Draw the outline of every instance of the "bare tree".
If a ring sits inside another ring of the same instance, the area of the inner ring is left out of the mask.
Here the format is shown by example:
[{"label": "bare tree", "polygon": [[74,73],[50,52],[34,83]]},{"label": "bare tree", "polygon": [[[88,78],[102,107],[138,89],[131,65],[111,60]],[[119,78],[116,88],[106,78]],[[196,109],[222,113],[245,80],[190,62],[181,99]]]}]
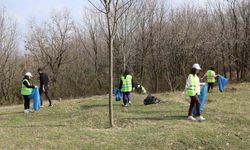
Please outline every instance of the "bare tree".
[{"label": "bare tree", "polygon": [[37,60],[42,66],[46,66],[48,65],[52,73],[52,83],[56,83],[59,72],[61,66],[73,60],[67,56],[69,56],[69,55],[72,37],[73,31],[73,22],[70,16],[69,12],[66,11],[62,13],[53,13],[49,22],[46,22],[42,25],[37,25],[33,23],[31,23],[30,31],[31,31],[26,40],[26,44],[25,46]]},{"label": "bare tree", "polygon": [[[98,11],[106,15],[106,20],[107,30],[106,35],[109,52],[109,119],[110,127],[112,127],[114,126],[113,117],[113,99],[112,95],[113,91],[113,46],[114,38],[117,32],[117,29],[118,21],[124,13],[132,4],[133,0],[100,0],[101,6],[102,7],[99,7],[93,4],[94,3],[90,1],[92,0],[88,0]],[[126,9],[121,9],[124,8]]]},{"label": "bare tree", "polygon": [[5,9],[2,9],[0,13],[0,25],[1,23],[0,30],[0,77],[1,75],[0,82],[0,87],[1,91],[0,94],[0,98],[4,99],[5,100],[0,102],[3,104],[6,103],[12,103],[14,98],[13,92],[16,85],[16,78],[15,78],[17,71],[17,66],[18,64],[16,60],[17,60],[17,54],[16,56],[17,48],[17,42],[18,36],[16,22],[11,19],[11,18],[6,15]]},{"label": "bare tree", "polygon": [[78,25],[79,26],[75,28],[77,36],[77,40],[82,48],[81,49],[83,53],[89,61],[93,63],[95,76],[95,80],[96,80],[100,91],[101,90],[103,89],[103,83],[101,79],[102,78],[104,77],[102,76],[103,70],[102,72],[103,65],[101,64],[105,64],[103,60],[104,60],[105,55],[104,54],[105,49],[102,48],[103,43],[102,40],[103,36],[100,35],[101,29],[100,30],[99,20],[101,20],[101,18],[99,18],[98,14],[93,12],[90,12],[84,15],[84,19],[82,20],[82,24]]},{"label": "bare tree", "polygon": [[241,54],[241,63],[240,68],[241,72],[240,77],[242,79],[246,78],[249,71],[249,69],[248,65],[250,60],[249,58],[250,40],[250,2],[246,0],[243,0],[239,2],[238,1],[237,8],[239,12],[239,17],[242,24],[241,30],[242,30],[240,39],[241,39],[242,44],[241,49],[242,49]]}]

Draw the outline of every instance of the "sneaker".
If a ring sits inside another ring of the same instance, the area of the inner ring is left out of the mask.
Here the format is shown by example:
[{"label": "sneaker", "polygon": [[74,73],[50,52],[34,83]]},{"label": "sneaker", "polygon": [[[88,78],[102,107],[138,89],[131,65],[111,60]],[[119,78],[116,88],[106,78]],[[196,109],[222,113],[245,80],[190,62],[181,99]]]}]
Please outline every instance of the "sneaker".
[{"label": "sneaker", "polygon": [[188,116],[188,118],[187,119],[191,121],[196,121],[196,119],[192,116]]},{"label": "sneaker", "polygon": [[29,113],[29,109],[25,109],[24,112],[25,113]]},{"label": "sneaker", "polygon": [[124,107],[128,107],[128,104],[125,104]]},{"label": "sneaker", "polygon": [[133,104],[131,103],[133,102],[129,101],[129,105]]},{"label": "sneaker", "polygon": [[49,107],[53,107],[55,105],[51,104],[50,103]]},{"label": "sneaker", "polygon": [[28,109],[29,112],[35,112],[31,109]]},{"label": "sneaker", "polygon": [[200,122],[207,120],[204,118],[205,117],[199,116],[195,119],[198,120]]}]

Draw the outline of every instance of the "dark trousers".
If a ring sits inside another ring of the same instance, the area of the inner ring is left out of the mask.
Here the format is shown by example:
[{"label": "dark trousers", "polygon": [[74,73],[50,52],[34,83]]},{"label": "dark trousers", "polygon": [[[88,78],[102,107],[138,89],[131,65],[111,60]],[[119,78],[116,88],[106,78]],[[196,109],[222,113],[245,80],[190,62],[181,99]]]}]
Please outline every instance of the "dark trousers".
[{"label": "dark trousers", "polygon": [[30,109],[30,100],[29,95],[23,95],[24,101],[24,109]]},{"label": "dark trousers", "polygon": [[50,107],[52,104],[52,102],[48,94],[48,89],[49,88],[45,87],[45,91],[44,92],[42,88],[39,89],[40,96],[41,106],[43,105],[42,94],[44,93],[49,102]]},{"label": "dark trousers", "polygon": [[208,92],[210,92],[210,87],[212,92],[213,88],[214,83],[208,83]]},{"label": "dark trousers", "polygon": [[130,92],[124,92],[122,93],[123,97],[123,102],[125,106],[131,99],[131,97]]},{"label": "dark trousers", "polygon": [[189,109],[188,116],[192,116],[194,107],[196,104],[196,111],[198,116],[200,116],[200,101],[198,96],[197,95],[195,96],[190,96],[191,100]]}]

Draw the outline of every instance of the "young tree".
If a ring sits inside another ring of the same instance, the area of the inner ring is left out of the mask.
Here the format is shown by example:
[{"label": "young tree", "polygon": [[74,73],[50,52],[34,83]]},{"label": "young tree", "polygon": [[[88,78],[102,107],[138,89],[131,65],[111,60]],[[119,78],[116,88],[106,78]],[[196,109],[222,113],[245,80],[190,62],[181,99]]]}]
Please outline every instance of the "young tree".
[{"label": "young tree", "polygon": [[98,6],[94,4],[91,0],[88,0],[97,10],[105,15],[106,19],[106,40],[108,45],[109,53],[109,123],[110,127],[113,127],[114,126],[113,117],[113,95],[112,97],[113,89],[113,48],[114,50],[113,44],[115,36],[117,32],[117,28],[118,22],[121,17],[124,13],[132,4],[132,2],[135,0],[100,0],[100,5]]}]

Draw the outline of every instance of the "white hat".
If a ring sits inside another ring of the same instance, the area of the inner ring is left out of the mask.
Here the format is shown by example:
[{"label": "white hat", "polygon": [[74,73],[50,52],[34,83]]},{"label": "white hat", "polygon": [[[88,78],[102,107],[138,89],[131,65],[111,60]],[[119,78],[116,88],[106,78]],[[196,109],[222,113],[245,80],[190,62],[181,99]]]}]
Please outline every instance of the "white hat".
[{"label": "white hat", "polygon": [[192,68],[194,68],[198,70],[201,70],[200,65],[196,63],[197,64],[194,64]]},{"label": "white hat", "polygon": [[26,72],[28,73],[25,73],[25,76],[33,77],[31,73],[30,72]]}]

